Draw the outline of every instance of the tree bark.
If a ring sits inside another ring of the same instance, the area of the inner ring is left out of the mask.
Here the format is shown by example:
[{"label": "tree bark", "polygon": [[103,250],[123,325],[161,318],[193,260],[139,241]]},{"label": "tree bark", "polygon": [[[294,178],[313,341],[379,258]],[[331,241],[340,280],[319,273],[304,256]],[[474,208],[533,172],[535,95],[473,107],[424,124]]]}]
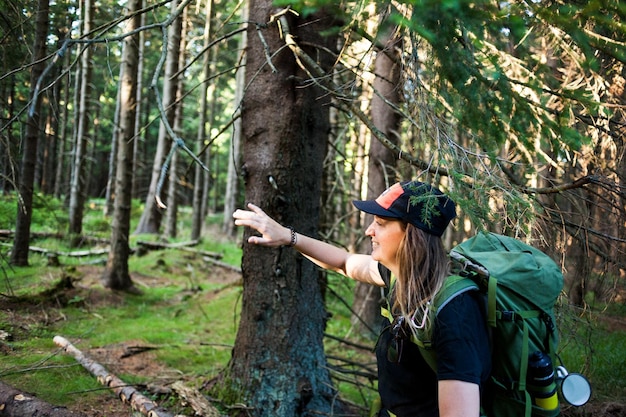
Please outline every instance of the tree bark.
[{"label": "tree bark", "polygon": [[[143,108],[143,75],[144,61],[145,39],[145,32],[142,30],[139,34],[138,44],[137,85],[136,111],[135,114],[135,123],[133,159],[133,177],[132,190],[131,194],[132,198],[137,198],[139,185],[140,172],[140,168],[142,160],[140,156],[142,153],[143,145],[145,141],[141,127],[142,114]],[[145,21],[145,14],[141,13],[139,25],[144,27]],[[144,6],[145,0],[141,0],[139,6],[141,10]]]},{"label": "tree bark", "polygon": [[26,122],[22,153],[22,163],[19,182],[19,197],[18,201],[15,238],[10,261],[11,265],[22,266],[27,266],[30,240],[30,229],[32,218],[32,205],[35,168],[39,135],[40,114],[41,106],[41,96],[34,94],[37,83],[45,68],[46,45],[49,23],[49,0],[39,0],[38,4],[35,39],[34,43],[33,64],[30,77],[31,93],[31,99],[34,100]]},{"label": "tree bark", "polygon": [[[400,51],[402,39],[397,27],[389,26],[386,33],[381,34],[381,42],[385,48],[377,52],[374,67],[373,95],[370,110],[373,124],[382,132],[397,146],[399,142],[400,115],[393,106],[398,106],[401,99],[401,80]],[[373,137],[370,143],[368,159],[367,199],[375,199],[387,188],[399,179],[396,170],[397,157],[392,151]],[[366,334],[376,337],[378,324],[380,320],[380,309],[381,295],[380,288],[364,283],[357,283],[355,287],[353,309],[357,316],[352,321],[353,325]],[[364,239],[359,252],[365,253],[371,250],[369,239]],[[373,215],[365,214],[363,226],[367,227],[373,219]]]},{"label": "tree bark", "polygon": [[[161,173],[161,169],[171,145],[168,141],[168,135],[163,119],[160,125],[156,152],[154,157],[151,180],[143,211],[137,227],[134,233],[159,233],[163,214],[156,201],[158,183]],[[177,16],[168,29],[167,55],[163,80],[163,89],[162,102],[167,122],[171,125],[174,120],[176,105],[175,101],[176,95],[177,80],[173,78],[178,71],[178,64],[182,25],[182,16]],[[175,12],[180,2],[175,0],[170,5],[171,13]]]},{"label": "tree bark", "polygon": [[[203,60],[203,73],[202,87],[200,93],[200,108],[198,112],[198,128],[196,140],[196,152],[199,154],[204,151],[206,136],[207,99],[208,81],[210,77],[210,50],[207,50],[212,37],[213,0],[207,0],[205,7],[205,23],[203,37],[203,45],[205,49]],[[204,196],[203,188],[209,185],[205,183],[202,168],[199,164],[195,164],[194,171],[194,182],[192,206],[192,222],[191,239],[194,240],[201,238],[204,218],[202,197]]]},{"label": "tree bark", "polygon": [[[264,248],[244,243],[242,312],[229,372],[231,385],[245,393],[247,405],[254,407],[253,416],[292,416],[330,413],[333,406],[333,395],[322,342],[326,317],[318,271],[314,265],[290,248]],[[312,85],[299,85],[297,80],[305,75],[298,68],[293,56],[286,49],[272,57],[273,71],[267,61],[261,35],[272,53],[285,45],[273,23],[259,33],[254,25],[249,25],[246,73],[248,88],[245,93],[242,117],[243,137],[243,174],[246,185],[246,200],[258,204],[282,224],[294,226],[300,233],[315,236],[319,215],[322,166],[329,126],[328,113],[329,96]],[[319,36],[333,23],[327,15],[319,14],[293,25],[298,27],[297,38],[308,44],[318,44],[332,50],[337,46],[333,37]],[[254,0],[249,4],[250,22],[268,22],[274,9],[271,0]],[[333,58],[319,50],[322,68],[329,68]],[[247,229],[244,242],[250,233]]]},{"label": "tree bark", "polygon": [[109,155],[108,178],[105,193],[105,207],[104,212],[105,216],[109,216],[114,211],[115,187],[116,170],[117,168],[118,140],[121,135],[120,129],[122,84],[124,79],[124,70],[126,65],[124,63],[124,57],[122,57],[122,65],[120,65],[119,74],[119,87],[117,92],[116,103],[113,120],[111,144],[111,149]]},{"label": "tree bark", "polygon": [[18,390],[4,383],[0,382],[0,416],[11,417],[30,417],[34,416],[41,417],[86,417],[85,414],[71,411],[66,408],[53,405],[37,398],[27,393]]},{"label": "tree bark", "polygon": [[[208,170],[203,170],[203,188],[201,216],[205,218],[211,210],[215,208],[215,202],[210,200],[210,192],[212,188],[215,190],[214,195],[218,195],[217,188],[217,181],[213,181],[212,173]],[[207,95],[208,107],[208,118],[207,116],[208,131],[210,132],[215,123],[216,113],[216,105],[219,95],[215,80],[212,80],[208,87]],[[214,146],[207,146],[204,152],[204,165],[213,169],[213,172],[218,172],[217,166],[213,167],[212,162],[214,158],[214,153],[210,151]],[[210,64],[209,73],[213,75],[216,71],[216,61],[218,53],[219,44],[215,44],[211,49],[210,54]]]},{"label": "tree bark", "polygon": [[[90,127],[90,112],[92,65],[92,48],[86,46],[82,52],[81,69],[81,76],[77,126],[72,174],[70,190],[69,217],[69,234],[74,241],[72,243],[77,245],[77,240],[82,233],[82,226],[86,193],[86,169],[88,146],[88,138]],[[84,10],[83,28],[82,33],[87,34],[91,31],[93,7],[91,0],[85,0],[83,4]]]},{"label": "tree bark", "polygon": [[[179,199],[178,195],[179,175],[179,163],[180,159],[178,153],[173,153],[170,166],[168,190],[167,194],[168,208],[166,212],[166,226],[165,235],[169,238],[176,238],[177,234],[177,226]],[[173,125],[173,130],[178,136],[182,135],[183,125],[183,104],[184,86],[183,77],[179,77],[176,82],[175,95],[175,109]],[[186,49],[187,41],[186,36],[182,36],[189,24],[187,9],[184,9],[181,18],[181,34],[179,46],[177,68],[183,68],[186,60]]]},{"label": "tree bark", "polygon": [[[128,259],[130,255],[129,240],[131,212],[134,151],[134,140],[137,92],[138,64],[138,34],[127,37],[124,41],[119,99],[120,123],[116,140],[117,144],[117,153],[115,174],[114,199],[111,240],[111,247],[106,266],[101,277],[101,281],[104,287],[116,290],[135,290],[128,268]],[[139,27],[140,18],[136,12],[141,4],[141,0],[131,0],[127,3],[128,15],[132,16],[128,21],[127,31],[131,31]]]},{"label": "tree bark", "polygon": [[[222,228],[222,232],[228,236],[234,237],[236,233],[236,229],[231,216],[236,207],[238,192],[238,174],[240,166],[241,142],[242,131],[241,114],[241,108],[243,96],[245,88],[245,77],[246,55],[243,51],[240,61],[240,68],[237,69],[235,81],[235,97],[234,102],[237,109],[234,116],[236,119],[233,124],[233,132],[231,138],[231,145],[229,148],[229,158],[227,164],[227,178],[224,202],[224,216]],[[244,31],[240,40],[240,50],[245,51],[247,47],[247,35]],[[248,6],[245,2],[242,8],[242,21],[247,21],[248,17]]]},{"label": "tree bark", "polygon": [[[68,169],[66,169],[68,165],[66,161],[67,145],[67,128],[69,116],[69,106],[66,105],[61,107],[60,114],[60,124],[58,132],[58,141],[56,159],[56,168],[54,185],[54,196],[59,199],[66,193],[67,173]],[[69,76],[65,76],[64,79],[63,92],[59,94],[63,101],[67,103],[70,101],[71,94],[70,92],[71,80]],[[71,53],[67,53],[63,62],[63,67],[68,67],[71,60]]]}]

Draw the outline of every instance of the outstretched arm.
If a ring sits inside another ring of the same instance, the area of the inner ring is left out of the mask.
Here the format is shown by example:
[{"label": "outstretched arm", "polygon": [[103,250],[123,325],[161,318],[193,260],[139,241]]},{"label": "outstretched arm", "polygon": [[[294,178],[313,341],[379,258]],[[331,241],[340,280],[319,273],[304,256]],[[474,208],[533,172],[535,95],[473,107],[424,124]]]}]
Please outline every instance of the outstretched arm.
[{"label": "outstretched arm", "polygon": [[[340,273],[356,280],[382,286],[384,283],[378,271],[377,262],[367,255],[352,254],[343,249],[296,232],[296,240],[294,248],[320,267]],[[251,227],[261,235],[248,237],[248,243],[272,247],[292,244],[292,233],[290,229],[281,225],[269,216],[260,208],[254,204],[248,203],[249,210],[236,210],[233,214],[235,225]]]},{"label": "outstretched arm", "polygon": [[480,390],[478,385],[471,383],[458,380],[443,380],[438,382],[438,397],[440,417],[478,417],[480,414]]}]

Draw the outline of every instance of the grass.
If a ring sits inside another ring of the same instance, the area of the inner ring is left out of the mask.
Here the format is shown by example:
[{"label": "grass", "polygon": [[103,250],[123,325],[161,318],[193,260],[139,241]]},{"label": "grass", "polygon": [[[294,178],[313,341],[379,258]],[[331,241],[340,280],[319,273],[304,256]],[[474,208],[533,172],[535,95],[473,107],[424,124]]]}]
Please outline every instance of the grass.
[{"label": "grass", "polygon": [[626,402],[626,352],[624,348],[626,344],[626,312],[625,305],[596,303],[595,307],[584,310],[569,307],[567,315],[561,319],[560,327],[561,333],[561,351],[560,355],[569,372],[576,372],[581,373],[587,377],[592,385],[593,399],[600,402],[615,401],[622,403]]},{"label": "grass", "polygon": [[[46,310],[45,315],[33,304],[19,318],[3,309],[0,313],[0,328],[12,336],[12,340],[4,344],[12,350],[0,363],[0,379],[25,391],[37,393],[39,397],[55,404],[70,405],[76,398],[70,392],[82,392],[102,388],[74,359],[58,353],[52,341],[55,334],[63,335],[83,351],[133,340],[135,344],[155,347],[155,360],[165,368],[175,370],[177,379],[183,374],[187,379],[207,378],[218,373],[227,364],[236,331],[236,306],[241,288],[228,284],[203,284],[191,286],[188,277],[175,272],[167,279],[159,278],[158,284],[144,284],[155,282],[150,276],[137,278],[142,284],[143,296],[111,295],[108,290],[97,288],[90,294],[78,296],[63,307],[53,308],[54,303],[40,302]],[[21,271],[20,276],[9,276],[14,294],[18,296],[37,294],[54,283],[55,279],[37,282],[34,274]],[[131,374],[117,375],[128,383],[149,383]],[[48,270],[34,255],[31,272]],[[76,286],[81,285],[81,278],[76,276]],[[59,275],[68,271],[57,271]],[[187,259],[180,262],[189,263]]]},{"label": "grass", "polygon": [[[205,262],[201,256],[178,250],[156,251],[131,256],[129,267],[134,281],[143,292],[141,296],[116,294],[98,286],[98,272],[106,255],[87,258],[61,257],[62,267],[48,266],[45,255],[30,253],[30,267],[9,268],[5,257],[11,245],[1,246],[0,294],[23,298],[29,302],[8,308],[4,306],[0,309],[0,329],[12,336],[11,340],[0,340],[0,346],[8,350],[0,353],[0,380],[55,404],[70,405],[78,401],[96,403],[104,396],[112,395],[72,358],[58,351],[52,340],[56,334],[62,335],[85,351],[132,341],[138,345],[153,347],[156,376],[145,377],[129,371],[117,376],[128,382],[142,386],[155,380],[183,378],[192,386],[198,386],[215,377],[227,366],[237,330],[241,292],[238,282],[220,276],[225,272]],[[581,313],[564,309],[561,322],[562,339],[560,355],[570,372],[583,372],[592,381],[594,401],[612,401],[626,403],[626,330],[624,304],[612,304]],[[325,332],[339,338],[348,338],[358,344],[373,346],[374,341],[358,334],[352,325],[348,306],[352,303],[353,282],[330,274],[327,309],[333,314]],[[374,374],[376,369],[372,353],[366,349],[349,348],[332,338],[325,338],[325,347],[330,358],[330,365],[354,372],[365,370],[349,362],[364,364]],[[375,398],[376,383],[369,378],[331,371],[336,386],[347,401],[366,406]],[[32,228],[34,232],[63,233],[68,226],[61,202],[38,198]],[[241,251],[236,241],[216,237],[220,232],[212,232],[195,249],[222,254],[221,261],[236,266],[240,265]],[[91,237],[107,238],[110,231],[109,220],[102,216],[102,201],[94,201],[87,206],[84,228]],[[15,207],[13,198],[1,197],[0,202],[0,229],[10,229],[14,226]],[[57,303],[45,294],[65,277],[69,277],[79,290],[67,290],[68,298]],[[36,246],[62,252],[74,251],[63,238],[46,237],[30,242]],[[180,241],[185,241],[190,221],[186,214],[180,216]],[[218,230],[222,219],[217,216],[210,218],[211,230]],[[139,240],[155,240],[155,236],[132,236],[131,247]],[[141,204],[133,202],[133,218],[139,219]]]}]

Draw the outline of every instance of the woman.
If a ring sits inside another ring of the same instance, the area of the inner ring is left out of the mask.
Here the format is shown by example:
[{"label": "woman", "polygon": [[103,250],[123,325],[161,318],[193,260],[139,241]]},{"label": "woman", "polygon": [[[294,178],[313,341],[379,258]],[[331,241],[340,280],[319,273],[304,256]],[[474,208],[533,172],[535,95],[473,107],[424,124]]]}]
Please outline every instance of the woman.
[{"label": "woman", "polygon": [[374,200],[352,202],[358,209],[375,216],[365,233],[371,238],[372,247],[371,255],[356,254],[301,234],[276,222],[255,205],[248,204],[249,210],[237,210],[233,215],[236,225],[252,227],[261,236],[249,236],[248,243],[267,246],[290,245],[319,266],[340,273],[353,279],[390,289],[388,302],[392,323],[386,317],[376,348],[379,380],[378,387],[382,404],[379,416],[477,417],[480,412],[481,385],[489,378],[490,356],[488,335],[485,323],[483,301],[476,292],[468,292],[456,297],[439,311],[433,325],[433,344],[437,357],[436,372],[428,365],[415,344],[410,342],[410,335],[427,325],[427,311],[430,302],[450,272],[448,258],[440,238],[449,223],[456,215],[454,202],[437,189],[415,180],[395,184]]}]

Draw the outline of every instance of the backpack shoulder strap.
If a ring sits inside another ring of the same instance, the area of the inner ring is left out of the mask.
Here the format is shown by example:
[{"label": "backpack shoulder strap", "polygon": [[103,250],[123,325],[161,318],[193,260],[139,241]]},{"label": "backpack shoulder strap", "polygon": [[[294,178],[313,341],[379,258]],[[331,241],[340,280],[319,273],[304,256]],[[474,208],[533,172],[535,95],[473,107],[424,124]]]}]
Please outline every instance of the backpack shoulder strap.
[{"label": "backpack shoulder strap", "polygon": [[444,284],[435,296],[433,304],[436,314],[454,298],[459,295],[468,291],[480,289],[477,283],[469,277],[460,275],[450,275],[444,282]]},{"label": "backpack shoulder strap", "polygon": [[427,329],[412,337],[412,341],[417,344],[422,355],[433,371],[437,371],[436,360],[436,351],[432,348],[433,325],[436,317],[445,306],[456,297],[466,292],[478,290],[479,285],[470,278],[459,275],[451,275],[445,280],[444,284],[434,298],[431,309],[429,313],[432,315],[429,321],[430,324]]}]

